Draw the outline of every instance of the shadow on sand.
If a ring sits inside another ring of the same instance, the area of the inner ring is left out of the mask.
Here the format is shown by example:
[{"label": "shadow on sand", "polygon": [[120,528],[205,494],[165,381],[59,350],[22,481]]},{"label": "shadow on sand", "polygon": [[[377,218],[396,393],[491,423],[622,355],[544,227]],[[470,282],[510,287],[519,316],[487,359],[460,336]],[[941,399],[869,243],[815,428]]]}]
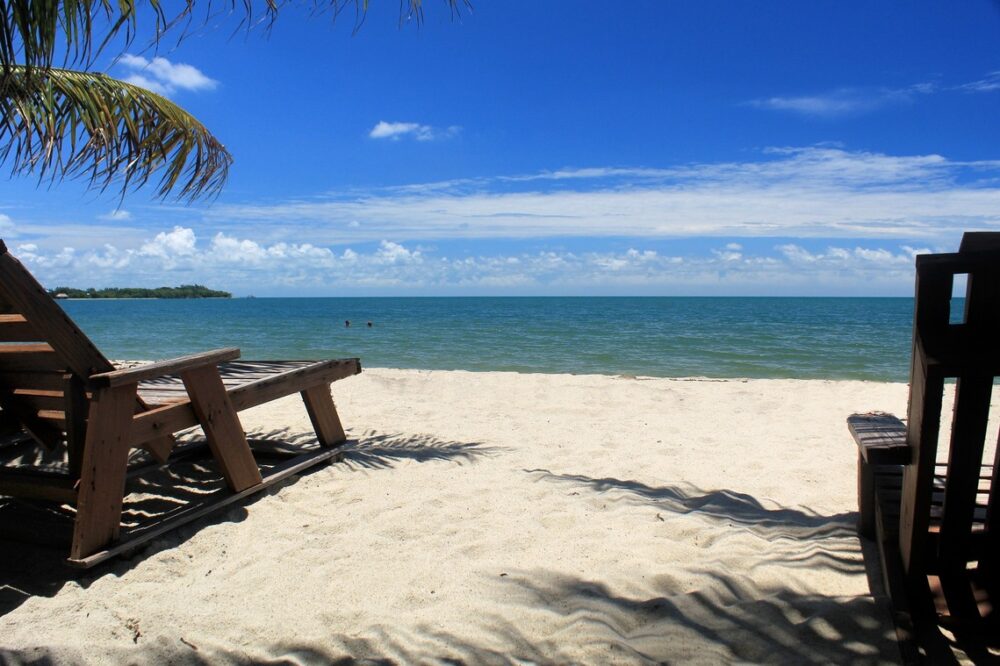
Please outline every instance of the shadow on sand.
[{"label": "shadow on sand", "polygon": [[[868,596],[833,597],[801,590],[795,582],[757,573],[768,566],[806,568],[819,573],[863,575],[870,557],[859,558],[853,512],[826,516],[805,509],[767,506],[750,495],[729,490],[702,492],[694,488],[646,485],[637,481],[525,470],[545,482],[578,487],[582,501],[599,495],[603,501],[649,504],[663,514],[696,514],[718,527],[738,526],[765,541],[755,566],[737,571],[726,570],[718,561],[723,541],[704,548],[705,561],[684,562],[658,573],[652,566],[636,574],[636,585],[623,589],[600,580],[600,571],[581,576],[543,569],[512,571],[499,581],[483,581],[483,585],[503,585],[502,606],[473,620],[479,631],[456,631],[447,626],[368,626],[351,635],[332,633],[317,641],[286,642],[256,646],[252,653],[206,647],[163,637],[110,656],[139,663],[250,664],[540,663],[665,663],[694,661],[704,663],[895,663],[900,659],[885,603]],[[488,447],[434,441],[424,450],[411,438],[391,435],[364,438],[347,456],[354,464],[375,470],[390,467],[401,459],[431,460],[446,459],[469,460],[489,453]],[[52,653],[6,652],[9,660],[45,663]],[[541,619],[547,629],[540,637],[536,623]]]},{"label": "shadow on sand", "polygon": [[[12,532],[39,542],[0,539],[0,618],[34,596],[52,597],[70,580],[84,587],[105,574],[121,575],[152,554],[177,546],[210,525],[241,522],[247,515],[246,507],[295,483],[299,478],[319,471],[325,465],[318,465],[207,517],[189,523],[140,547],[129,556],[120,557],[84,572],[64,564],[74,513],[72,507],[51,503],[18,501],[10,498],[0,498],[0,525],[6,524]],[[196,504],[227,492],[214,460],[195,456],[206,449],[203,438],[195,436],[185,439],[174,453],[168,466],[152,469],[129,479],[122,517],[122,537],[137,536]],[[397,433],[389,434],[367,431],[358,439],[350,440],[341,447],[344,465],[349,469],[390,470],[402,461],[470,463],[484,456],[495,455],[499,449],[472,442],[447,441],[433,436]],[[317,448],[314,434],[279,430],[248,432],[248,438],[264,474],[286,454]],[[44,529],[36,529],[32,523],[44,524]]]}]

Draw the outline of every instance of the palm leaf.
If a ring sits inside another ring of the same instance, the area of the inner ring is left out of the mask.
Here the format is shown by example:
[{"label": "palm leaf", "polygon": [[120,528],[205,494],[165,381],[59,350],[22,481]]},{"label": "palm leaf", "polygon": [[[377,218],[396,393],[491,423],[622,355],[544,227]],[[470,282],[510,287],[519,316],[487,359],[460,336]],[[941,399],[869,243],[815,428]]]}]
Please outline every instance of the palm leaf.
[{"label": "palm leaf", "polygon": [[189,200],[217,193],[224,184],[232,158],[221,143],[199,122],[172,101],[142,88],[101,74],[53,68],[28,71],[24,66],[9,67],[0,104],[0,163],[9,163],[14,174],[35,173],[43,180],[55,181],[63,177],[82,177],[102,190],[116,185],[123,194],[148,182],[153,175],[160,172],[156,193],[163,198],[172,191],[180,198]]},{"label": "palm leaf", "polygon": [[[0,79],[6,76],[12,66],[19,63],[30,69],[51,67],[57,64],[66,67],[82,65],[86,69],[91,67],[94,58],[110,43],[118,37],[123,39],[122,49],[131,44],[137,33],[137,0],[0,0]],[[231,11],[243,10],[242,24],[249,28],[260,20],[270,25],[287,0],[203,0],[197,5],[209,15],[221,5]],[[177,26],[190,24],[197,0],[182,0],[179,8],[168,13],[161,0],[148,0],[153,19],[152,44],[157,44],[163,36]],[[312,0],[315,9],[331,9],[336,17],[347,5],[355,8],[356,21],[359,25],[368,9],[369,0]],[[422,20],[422,0],[400,0],[400,17]],[[470,0],[443,0],[454,14],[461,5],[470,6]],[[62,53],[62,60],[56,61],[56,53]]]},{"label": "palm leaf", "polygon": [[[146,183],[157,172],[162,170],[157,189],[162,198],[172,191],[189,200],[221,190],[233,158],[199,122],[174,103],[147,90],[98,73],[65,69],[79,64],[85,71],[109,44],[120,38],[119,48],[125,49],[137,35],[137,0],[0,0],[0,163],[10,163],[14,173],[37,173],[42,180],[55,180],[67,176],[82,176],[102,189],[118,183],[123,193]],[[269,25],[287,0],[202,0],[199,6],[209,14],[220,4],[232,11],[242,6],[244,26],[253,26],[259,13]],[[196,0],[182,0],[175,14],[168,14],[160,0],[148,0],[153,19],[153,45],[178,24],[190,23]],[[362,23],[370,0],[311,0],[317,9],[332,9],[336,17],[347,6],[355,7],[356,26]],[[422,0],[400,0],[400,17],[422,20]],[[471,0],[443,0],[453,13]],[[55,67],[57,54],[61,54],[60,67]]]}]

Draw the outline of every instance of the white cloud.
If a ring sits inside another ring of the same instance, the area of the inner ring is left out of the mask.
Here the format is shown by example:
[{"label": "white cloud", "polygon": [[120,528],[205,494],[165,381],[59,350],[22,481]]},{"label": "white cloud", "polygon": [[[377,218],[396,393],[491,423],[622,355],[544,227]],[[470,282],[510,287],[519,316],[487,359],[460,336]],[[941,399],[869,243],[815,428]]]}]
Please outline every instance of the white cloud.
[{"label": "white cloud", "polygon": [[973,93],[988,93],[1000,90],[1000,71],[992,71],[981,79],[958,85],[942,85],[936,82],[925,82],[897,88],[883,87],[871,88],[845,87],[819,93],[795,95],[780,95],[747,101],[747,105],[763,109],[788,112],[817,117],[833,118],[870,112],[886,106],[912,102],[921,96],[951,91],[961,91]]},{"label": "white cloud", "polygon": [[195,250],[196,237],[192,229],[177,226],[171,232],[160,232],[151,240],[143,244],[137,253],[141,256],[160,258],[165,268],[175,268],[182,259],[190,257],[194,254]]},{"label": "white cloud", "polygon": [[455,125],[441,129],[430,126],[412,122],[395,122],[379,121],[369,133],[369,137],[375,139],[383,139],[398,140],[404,137],[410,137],[420,141],[428,141],[453,137],[459,133],[461,128]]},{"label": "white cloud", "polygon": [[413,251],[409,250],[400,244],[394,242],[383,240],[380,245],[375,255],[380,261],[390,264],[409,263],[418,263],[422,260],[420,251]]},{"label": "white cloud", "polygon": [[131,73],[124,80],[162,95],[169,95],[179,90],[195,91],[215,89],[219,83],[208,77],[194,66],[182,63],[173,63],[165,58],[157,56],[150,59],[130,54],[123,54],[116,63]]},{"label": "white cloud", "polygon": [[982,79],[957,86],[958,89],[970,92],[992,92],[1000,90],[1000,71],[995,71],[990,73]]},{"label": "white cloud", "polygon": [[205,223],[221,228],[244,229],[255,224],[281,228],[283,234],[321,244],[373,241],[392,238],[402,241],[455,238],[608,237],[676,238],[689,236],[756,237],[888,238],[944,242],[969,229],[1000,229],[1000,162],[953,162],[940,155],[895,156],[830,147],[772,148],[755,161],[699,164],[663,169],[600,168],[410,186],[403,188],[329,196],[325,199],[262,205],[217,205],[205,211]]},{"label": "white cloud", "polygon": [[917,96],[931,94],[940,89],[935,83],[921,83],[902,88],[842,88],[815,94],[768,97],[749,101],[748,105],[763,109],[792,112],[804,115],[832,118],[872,111],[887,105],[910,102]]},{"label": "white cloud", "polygon": [[46,285],[69,283],[90,286],[127,283],[145,286],[198,282],[240,293],[453,293],[662,293],[851,293],[909,293],[913,278],[913,256],[926,250],[904,245],[832,245],[818,252],[793,243],[747,251],[745,244],[735,251],[732,243],[720,243],[718,248],[682,256],[637,245],[621,250],[568,251],[551,249],[456,256],[385,239],[370,247],[334,249],[307,243],[273,243],[221,233],[200,240],[191,228],[178,227],[155,235],[138,249],[123,249],[109,243],[89,250],[63,247],[47,251],[25,242],[16,251]]},{"label": "white cloud", "polygon": [[127,221],[132,219],[132,215],[129,211],[122,209],[116,209],[105,214],[99,215],[98,219],[109,221]]}]

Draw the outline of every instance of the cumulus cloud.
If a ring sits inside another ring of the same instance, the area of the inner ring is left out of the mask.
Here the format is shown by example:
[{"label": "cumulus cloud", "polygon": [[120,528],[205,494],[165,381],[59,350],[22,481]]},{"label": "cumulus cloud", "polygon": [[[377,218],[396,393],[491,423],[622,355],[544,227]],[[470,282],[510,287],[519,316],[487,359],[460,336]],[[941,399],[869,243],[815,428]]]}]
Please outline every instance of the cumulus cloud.
[{"label": "cumulus cloud", "polygon": [[192,91],[211,90],[217,87],[218,82],[208,77],[194,66],[182,63],[172,63],[168,59],[158,56],[148,59],[144,57],[130,54],[123,54],[116,63],[129,73],[123,80],[163,95],[170,95],[180,90]]},{"label": "cumulus cloud", "polygon": [[384,239],[377,244],[336,249],[308,243],[268,242],[219,232],[200,239],[191,228],[178,227],[155,235],[136,249],[122,249],[110,243],[89,249],[66,247],[44,250],[32,242],[19,245],[16,252],[46,284],[74,282],[85,276],[96,286],[125,283],[153,286],[195,281],[241,293],[383,293],[406,294],[435,293],[469,294],[486,293],[661,293],[872,293],[872,289],[905,294],[912,288],[914,255],[928,250],[905,245],[831,245],[819,251],[790,242],[749,251],[743,243],[723,242],[702,252],[679,254],[636,245],[626,249],[575,251],[550,249],[454,255]]},{"label": "cumulus cloud", "polygon": [[460,126],[450,126],[446,128],[439,128],[412,122],[394,122],[380,121],[369,131],[369,137],[375,139],[383,139],[398,140],[405,137],[409,137],[419,141],[428,141],[453,137],[460,131]]}]

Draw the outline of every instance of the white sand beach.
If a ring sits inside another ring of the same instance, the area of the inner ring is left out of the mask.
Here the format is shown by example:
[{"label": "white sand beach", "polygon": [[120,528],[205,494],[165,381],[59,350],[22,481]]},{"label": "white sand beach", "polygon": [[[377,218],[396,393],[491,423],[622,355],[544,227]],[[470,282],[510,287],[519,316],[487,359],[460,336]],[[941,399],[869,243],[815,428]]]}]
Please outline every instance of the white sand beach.
[{"label": "white sand beach", "polygon": [[[624,377],[367,369],[363,374],[334,384],[334,397],[351,438],[344,462],[320,468],[211,518],[189,525],[130,556],[82,573],[57,568],[34,550],[5,543],[0,645],[12,663],[48,657],[62,663],[325,663],[347,658],[383,663],[637,663],[648,662],[891,663],[899,659],[889,612],[872,594],[862,547],[854,531],[856,450],[844,421],[851,412],[881,410],[904,413],[906,385],[847,381],[663,379]],[[308,439],[309,423],[299,399],[292,397],[242,414],[245,428],[256,437]]]}]

